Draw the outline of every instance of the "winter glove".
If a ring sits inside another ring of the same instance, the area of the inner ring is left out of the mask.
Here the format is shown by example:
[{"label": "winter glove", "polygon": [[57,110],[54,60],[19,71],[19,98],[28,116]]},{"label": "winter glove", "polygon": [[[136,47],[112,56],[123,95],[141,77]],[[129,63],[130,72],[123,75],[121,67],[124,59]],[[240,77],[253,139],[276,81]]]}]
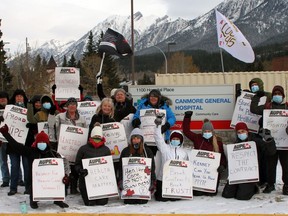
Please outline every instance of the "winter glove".
[{"label": "winter glove", "polygon": [[217,169],[218,174],[219,173],[223,173],[225,169],[226,168],[222,165],[220,165]]},{"label": "winter glove", "polygon": [[68,185],[69,185],[69,178],[67,174],[66,173],[62,180],[63,184]]},{"label": "winter glove", "polygon": [[152,195],[153,193],[156,189],[156,183],[158,182],[154,181],[152,182],[151,183],[151,184],[149,188],[149,190],[151,193]]},{"label": "winter glove", "polygon": [[56,110],[56,106],[55,105],[51,105],[51,108],[49,110],[49,114],[54,115]]},{"label": "winter glove", "polygon": [[154,121],[154,123],[155,123],[157,127],[162,124],[162,117],[158,117],[158,115]]},{"label": "winter glove", "polygon": [[191,118],[193,114],[193,111],[187,111],[184,113],[184,117],[187,118]]},{"label": "winter glove", "polygon": [[33,129],[33,130],[37,129],[37,124],[31,123],[27,123],[26,126],[26,128]]},{"label": "winter glove", "polygon": [[261,128],[259,131],[259,134],[265,142],[270,142],[274,139],[273,138],[271,135],[271,131],[268,129]]},{"label": "winter glove", "polygon": [[169,131],[170,125],[167,121],[165,124],[161,126],[161,133],[163,133],[167,131],[168,129]]},{"label": "winter glove", "polygon": [[121,179],[118,183],[118,187],[121,192],[124,188],[123,187],[123,181]]},{"label": "winter glove", "polygon": [[4,135],[4,134],[8,134],[9,129],[8,128],[7,124],[6,124],[0,128],[0,132]]},{"label": "winter glove", "polygon": [[102,77],[101,76],[97,76],[96,78],[97,80],[97,84],[102,84]]},{"label": "winter glove", "polygon": [[55,83],[52,87],[52,93],[55,94],[56,86],[56,85]]},{"label": "winter glove", "polygon": [[139,118],[137,118],[133,120],[132,123],[133,128],[136,128],[140,126],[141,122]]},{"label": "winter glove", "polygon": [[4,117],[2,116],[0,116],[0,122],[3,122],[4,121]]},{"label": "winter glove", "polygon": [[83,94],[83,88],[80,84],[78,87],[79,91],[80,89],[80,94]]},{"label": "winter glove", "polygon": [[88,175],[88,170],[86,169],[80,169],[79,174],[80,176],[85,177]]},{"label": "winter glove", "polygon": [[265,92],[264,91],[260,91],[260,90],[256,92],[256,95],[260,98],[264,96],[265,96]]}]

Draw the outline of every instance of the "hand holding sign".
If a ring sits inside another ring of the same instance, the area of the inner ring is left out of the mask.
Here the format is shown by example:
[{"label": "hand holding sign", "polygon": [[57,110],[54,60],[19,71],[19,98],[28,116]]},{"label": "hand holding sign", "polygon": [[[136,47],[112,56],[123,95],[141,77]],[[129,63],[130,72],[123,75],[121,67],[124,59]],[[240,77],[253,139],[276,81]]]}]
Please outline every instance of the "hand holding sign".
[{"label": "hand holding sign", "polygon": [[85,177],[88,175],[88,170],[86,169],[80,169],[79,174],[80,176]]}]

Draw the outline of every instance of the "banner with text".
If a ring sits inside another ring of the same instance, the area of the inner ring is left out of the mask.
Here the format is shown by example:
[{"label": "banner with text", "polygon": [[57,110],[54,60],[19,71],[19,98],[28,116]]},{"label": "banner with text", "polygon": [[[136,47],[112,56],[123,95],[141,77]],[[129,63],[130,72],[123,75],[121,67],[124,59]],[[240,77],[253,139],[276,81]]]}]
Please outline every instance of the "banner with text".
[{"label": "banner with text", "polygon": [[77,109],[80,115],[84,117],[86,121],[86,125],[89,125],[94,114],[96,114],[96,110],[99,105],[100,107],[100,103],[102,102],[96,101],[81,101],[83,102],[78,102],[78,104]]},{"label": "banner with text", "polygon": [[47,134],[49,135],[49,140],[51,141],[55,141],[56,133],[56,131],[54,127],[49,127],[49,126],[48,122],[38,122],[37,124],[38,132],[41,133],[39,132],[43,131]]}]

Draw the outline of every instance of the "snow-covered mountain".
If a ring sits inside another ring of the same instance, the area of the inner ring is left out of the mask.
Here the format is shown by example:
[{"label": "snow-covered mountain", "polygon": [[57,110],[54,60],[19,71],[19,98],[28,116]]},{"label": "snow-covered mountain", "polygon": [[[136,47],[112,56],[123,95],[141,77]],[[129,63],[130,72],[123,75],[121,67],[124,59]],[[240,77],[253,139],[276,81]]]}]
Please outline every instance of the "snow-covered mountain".
[{"label": "snow-covered mountain", "polygon": [[[134,38],[136,55],[146,54],[159,51],[151,47],[156,45],[167,52],[167,45],[170,41],[176,43],[172,50],[191,50],[200,49],[212,51],[218,50],[217,41],[215,10],[214,9],[192,20],[185,20],[180,18],[173,20],[167,16],[161,17],[152,16],[144,17],[140,12],[134,13]],[[225,0],[215,8],[233,22],[241,31],[252,45],[254,47],[267,41],[270,43],[275,43],[279,35],[287,35],[288,29],[288,0]],[[78,60],[85,49],[89,33],[88,32],[76,41],[65,44],[58,47],[56,43],[51,41],[41,46],[37,52],[54,54],[55,59],[63,59],[64,54],[68,58],[73,54]],[[115,15],[108,18],[95,26],[92,30],[94,36],[94,40],[97,41],[101,31],[105,32],[107,28],[111,28],[121,33],[129,41],[131,41],[131,23],[130,16],[121,16]],[[53,44],[55,48],[48,46],[48,44]]]}]

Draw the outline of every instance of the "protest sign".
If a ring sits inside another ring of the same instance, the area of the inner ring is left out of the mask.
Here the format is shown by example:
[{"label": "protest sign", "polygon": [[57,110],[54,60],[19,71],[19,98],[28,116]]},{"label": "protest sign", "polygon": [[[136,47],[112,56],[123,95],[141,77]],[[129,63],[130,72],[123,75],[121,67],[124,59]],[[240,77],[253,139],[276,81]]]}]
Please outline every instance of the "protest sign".
[{"label": "protest sign", "polygon": [[39,134],[42,130],[43,131],[47,134],[48,134],[49,138],[49,141],[55,141],[56,134],[55,134],[56,132],[54,128],[55,127],[50,127],[48,123],[49,122],[38,122],[37,124],[38,132]]},{"label": "protest sign", "polygon": [[77,152],[82,145],[87,144],[88,134],[88,128],[78,127],[80,126],[67,125],[61,124],[59,137],[58,146],[58,150],[56,151],[62,155],[70,162],[75,162]]},{"label": "protest sign", "polygon": [[83,168],[88,170],[88,174],[85,178],[85,182],[87,191],[88,199],[91,200],[96,199],[107,198],[111,197],[118,196],[118,189],[116,179],[113,162],[112,156],[104,156],[102,157],[92,158],[86,159],[82,159],[82,162]]},{"label": "protest sign", "polygon": [[216,193],[218,175],[217,168],[219,167],[220,163],[221,154],[216,152],[207,151],[201,150],[195,150],[193,149],[189,154],[189,161],[190,161],[192,165],[193,179],[193,190],[202,191],[212,193]]},{"label": "protest sign", "polygon": [[142,109],[144,110],[140,110],[140,117],[141,123],[140,128],[142,131],[144,136],[145,142],[148,145],[154,145],[155,147],[156,143],[155,145],[154,133],[156,125],[155,124],[156,115],[160,113],[163,113],[164,115],[162,123],[162,125],[165,124],[166,114],[166,110],[160,109]]},{"label": "protest sign", "polygon": [[13,105],[6,105],[3,116],[5,124],[8,126],[10,135],[18,142],[22,144],[24,144],[25,143],[28,132],[28,128],[26,126],[27,122],[28,124],[27,117],[27,110],[28,109]]},{"label": "protest sign", "polygon": [[235,127],[238,122],[242,122],[246,123],[247,127],[248,127],[249,131],[256,133],[258,132],[259,128],[259,120],[262,116],[261,115],[257,115],[250,112],[250,108],[251,100],[254,95],[254,93],[253,93],[242,91],[241,95],[238,97],[236,102],[232,118],[231,125],[230,125],[232,128],[236,128]]},{"label": "protest sign", "polygon": [[134,114],[132,113],[128,115],[120,121],[121,125],[122,123],[124,127],[127,140],[129,140],[130,135],[133,129],[134,129],[132,125],[132,122]]},{"label": "protest sign", "polygon": [[120,155],[122,151],[126,146],[127,148],[127,141],[124,127],[121,123],[117,122],[111,122],[113,123],[109,123],[101,124],[103,132],[103,136],[104,136],[106,140],[105,144],[110,150],[114,161],[119,161]]},{"label": "protest sign", "polygon": [[56,67],[55,70],[55,83],[57,87],[55,90],[55,99],[58,100],[65,100],[69,98],[69,97],[73,97],[79,100],[80,100],[80,90],[78,89],[80,82],[80,72],[79,68],[69,67]]},{"label": "protest sign", "polygon": [[86,121],[86,125],[89,125],[93,116],[96,112],[97,107],[100,106],[100,102],[98,101],[81,101],[83,102],[78,102],[78,104],[77,109],[80,115],[84,117]]},{"label": "protest sign", "polygon": [[32,167],[32,172],[33,178],[32,176],[33,196],[33,201],[50,200],[62,201],[65,200],[65,186],[62,181],[63,177],[65,176],[63,159],[59,158],[44,158],[42,159],[34,159]]},{"label": "protest sign", "polygon": [[274,139],[276,144],[276,148],[279,150],[288,150],[288,136],[286,132],[287,124],[288,110],[278,110],[272,109],[274,110],[264,110],[263,115],[263,128],[267,128],[271,131],[271,135]]},{"label": "protest sign", "polygon": [[253,141],[248,141],[250,142],[245,142],[233,144],[230,144],[226,145],[228,164],[228,174],[229,184],[234,184],[254,182],[258,182],[259,180],[259,170],[258,165],[257,152],[256,143]]},{"label": "protest sign", "polygon": [[163,171],[162,192],[162,196],[168,198],[193,199],[193,176],[191,171],[192,169],[190,161],[176,160],[170,160],[166,162],[165,162]]},{"label": "protest sign", "polygon": [[[8,142],[7,141],[2,134],[1,132],[0,135],[0,141],[4,142]],[[0,112],[0,116],[3,116],[4,112],[4,109],[1,109]],[[0,127],[4,126],[5,124],[6,123],[2,122],[0,123]]]},{"label": "protest sign", "polygon": [[125,158],[122,158],[123,180],[123,189],[121,193],[121,199],[143,199],[150,200],[151,198],[151,193],[149,190],[151,183],[151,165],[152,161],[151,158],[137,157],[129,157]]}]

